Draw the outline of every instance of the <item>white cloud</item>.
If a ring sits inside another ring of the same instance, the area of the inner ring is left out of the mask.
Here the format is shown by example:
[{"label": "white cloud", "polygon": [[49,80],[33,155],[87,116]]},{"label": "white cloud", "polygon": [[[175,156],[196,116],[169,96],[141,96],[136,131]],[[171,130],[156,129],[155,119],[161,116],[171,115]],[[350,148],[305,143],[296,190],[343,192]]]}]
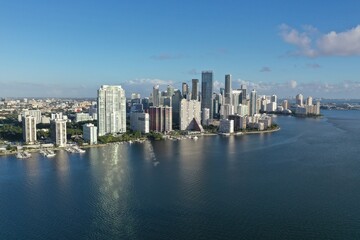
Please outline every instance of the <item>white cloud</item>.
[{"label": "white cloud", "polygon": [[358,26],[347,31],[337,33],[333,31],[323,36],[318,40],[317,45],[320,52],[324,55],[336,55],[341,56],[360,55],[360,24]]},{"label": "white cloud", "polygon": [[290,27],[283,23],[280,27],[280,35],[285,42],[295,46],[296,50],[290,54],[293,55],[301,55],[309,57],[326,56],[347,56],[360,55],[360,24],[354,28],[339,33],[332,31],[326,34],[320,34],[317,29],[311,26],[304,26],[302,32]]},{"label": "white cloud", "polygon": [[292,54],[299,55],[304,55],[309,57],[313,57],[316,56],[316,52],[312,47],[312,41],[309,35],[314,31],[312,26],[311,31],[307,31],[310,29],[310,26],[305,27],[304,32],[300,32],[293,28],[292,28],[285,24],[280,25],[280,34],[284,41],[290,44],[294,45],[298,48],[296,52]]}]

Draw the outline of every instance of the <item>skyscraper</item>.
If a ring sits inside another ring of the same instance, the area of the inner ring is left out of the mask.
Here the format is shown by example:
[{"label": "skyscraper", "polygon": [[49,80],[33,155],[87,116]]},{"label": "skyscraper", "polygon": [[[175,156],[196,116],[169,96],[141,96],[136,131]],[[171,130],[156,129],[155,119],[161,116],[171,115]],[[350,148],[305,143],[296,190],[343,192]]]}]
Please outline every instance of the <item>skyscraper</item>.
[{"label": "skyscraper", "polygon": [[298,94],[297,96],[296,94],[296,104],[300,106],[303,106],[303,95],[302,94]]},{"label": "skyscraper", "polygon": [[197,79],[192,79],[192,93],[191,100],[199,100],[198,92],[199,90],[198,86],[199,84],[199,80]]},{"label": "skyscraper", "polygon": [[231,80],[231,76],[232,75],[228,74],[226,75],[225,76],[225,104],[232,104],[231,98],[232,100],[232,93]]},{"label": "skyscraper", "polygon": [[153,106],[160,106],[160,98],[159,85],[155,85],[153,88],[153,92],[152,97]]},{"label": "skyscraper", "polygon": [[249,111],[250,109],[249,113],[251,117],[252,116],[257,113],[257,94],[254,88],[251,92],[250,97],[250,106]]},{"label": "skyscraper", "polygon": [[179,120],[180,108],[180,102],[182,98],[180,90],[179,91],[178,89],[174,91],[174,95],[172,97],[172,123],[176,126],[178,126],[180,124]]},{"label": "skyscraper", "polygon": [[56,146],[62,147],[66,146],[67,142],[67,137],[66,124],[67,120],[63,119],[53,119],[55,120],[51,121],[51,135],[52,139],[55,143]]},{"label": "skyscraper", "polygon": [[98,91],[98,133],[100,137],[106,134],[115,133],[121,133],[126,132],[126,101],[125,92],[121,86],[115,86],[103,85]]},{"label": "skyscraper", "polygon": [[180,130],[195,130],[202,131],[201,120],[201,106],[200,102],[196,100],[192,100],[182,99],[180,103]]},{"label": "skyscraper", "polygon": [[307,98],[306,105],[311,106],[313,105],[313,100],[311,96],[310,96]]},{"label": "skyscraper", "polygon": [[167,88],[167,95],[168,97],[172,97],[174,94],[174,87],[172,85],[168,85]]},{"label": "skyscraper", "polygon": [[36,117],[29,115],[22,117],[23,136],[23,140],[27,143],[33,143],[37,141],[36,122]]},{"label": "skyscraper", "polygon": [[201,109],[206,108],[210,109],[210,119],[213,119],[213,103],[212,99],[213,87],[213,72],[211,71],[203,71],[202,74],[202,78],[201,97],[202,95],[201,102]]},{"label": "skyscraper", "polygon": [[183,98],[187,98],[187,97],[189,93],[189,87],[187,83],[183,82],[182,85],[182,92]]},{"label": "skyscraper", "polygon": [[241,98],[240,100],[241,104],[246,104],[247,102],[247,98],[246,87],[245,85],[241,85],[241,91],[240,98]]}]

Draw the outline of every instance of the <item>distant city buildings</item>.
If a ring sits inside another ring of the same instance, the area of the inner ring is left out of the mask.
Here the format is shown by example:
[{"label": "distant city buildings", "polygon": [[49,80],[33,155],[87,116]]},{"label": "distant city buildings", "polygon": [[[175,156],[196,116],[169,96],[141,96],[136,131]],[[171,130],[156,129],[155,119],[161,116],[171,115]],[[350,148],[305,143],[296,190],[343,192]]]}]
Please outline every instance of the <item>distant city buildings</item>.
[{"label": "distant city buildings", "polygon": [[[199,85],[199,79],[191,79],[191,86],[185,82],[178,85],[179,89],[169,84],[162,92],[159,85],[155,85],[148,97],[141,98],[140,93],[131,93],[126,100],[124,88],[114,85],[102,85],[98,91],[97,101],[86,99],[82,100],[46,99],[4,100],[0,101],[0,109],[8,109],[18,115],[18,121],[22,122],[23,136],[24,143],[36,143],[38,134],[41,143],[48,141],[47,136],[49,131],[54,143],[58,146],[66,146],[67,142],[66,122],[71,130],[71,141],[77,142],[81,136],[81,129],[73,130],[74,126],[79,129],[78,124],[71,124],[72,120],[76,123],[90,121],[94,121],[95,125],[91,124],[82,125],[83,139],[90,144],[97,144],[97,137],[109,134],[121,135],[126,132],[126,119],[129,120],[131,130],[141,132],[145,134],[151,131],[160,132],[167,134],[174,130],[203,132],[204,128],[211,132],[219,131],[226,134],[238,131],[255,130],[265,130],[271,128],[273,124],[272,114],[290,114],[304,116],[320,116],[320,102],[309,95],[306,99],[301,93],[287,99],[278,99],[278,95],[263,95],[259,96],[255,88],[249,93],[245,84],[236,88],[232,84],[231,74],[226,74],[223,85],[219,92],[213,92],[214,78],[212,71],[202,71],[201,76],[201,89]],[[50,132],[47,124],[50,124]],[[39,129],[37,133],[37,123]]]}]

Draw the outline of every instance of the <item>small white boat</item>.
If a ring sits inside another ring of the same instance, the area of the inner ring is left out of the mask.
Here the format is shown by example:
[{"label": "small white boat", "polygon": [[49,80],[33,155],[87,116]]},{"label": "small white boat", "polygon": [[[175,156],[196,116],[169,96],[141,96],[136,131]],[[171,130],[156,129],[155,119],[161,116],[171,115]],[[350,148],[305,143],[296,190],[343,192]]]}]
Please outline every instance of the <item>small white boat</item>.
[{"label": "small white boat", "polygon": [[49,149],[45,150],[45,156],[49,158],[54,157],[56,156],[55,152],[52,150]]},{"label": "small white boat", "polygon": [[72,148],[75,153],[85,153],[86,151],[82,149],[77,146],[73,146]]},{"label": "small white boat", "polygon": [[29,152],[25,151],[23,152],[18,152],[16,156],[17,158],[22,159],[30,158],[31,156],[31,154]]}]

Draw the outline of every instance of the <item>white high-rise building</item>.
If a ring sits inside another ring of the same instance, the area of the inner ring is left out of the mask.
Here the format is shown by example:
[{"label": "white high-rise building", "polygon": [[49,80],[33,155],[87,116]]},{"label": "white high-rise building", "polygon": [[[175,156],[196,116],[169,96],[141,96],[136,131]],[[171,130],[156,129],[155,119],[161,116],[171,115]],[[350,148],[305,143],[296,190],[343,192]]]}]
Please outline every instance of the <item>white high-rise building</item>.
[{"label": "white high-rise building", "polygon": [[51,135],[53,140],[57,146],[62,147],[66,146],[67,142],[67,137],[66,124],[67,120],[65,119],[56,119],[51,122]]},{"label": "white high-rise building", "polygon": [[37,141],[36,122],[36,118],[33,116],[28,115],[23,117],[22,117],[23,135],[23,140],[27,143],[33,143]]},{"label": "white high-rise building", "polygon": [[310,96],[307,98],[306,105],[311,106],[313,105],[313,100],[311,96]]},{"label": "white high-rise building", "polygon": [[121,86],[115,86],[103,85],[98,91],[98,103],[97,107],[98,111],[98,135],[102,136],[107,134],[122,133],[126,132],[126,101],[125,92]]},{"label": "white high-rise building", "polygon": [[284,109],[288,109],[289,107],[289,105],[288,100],[283,100],[283,101],[282,105]]},{"label": "white high-rise building", "polygon": [[241,96],[240,98],[242,91],[243,90],[232,90],[232,104],[234,107],[234,113],[237,113],[237,109],[239,105],[240,104],[242,103]]},{"label": "white high-rise building", "polygon": [[299,106],[303,106],[303,95],[302,94],[298,94],[297,96],[296,94],[296,104]]},{"label": "white high-rise building", "polygon": [[221,104],[220,111],[220,118],[223,119],[227,119],[229,115],[233,115],[234,113],[234,106],[230,104],[223,104],[222,106]]},{"label": "white high-rise building", "polygon": [[160,94],[159,85],[155,85],[153,88],[152,98],[153,106],[160,106]]},{"label": "white high-rise building", "polygon": [[83,127],[83,139],[88,142],[89,142],[90,145],[97,144],[97,127],[92,124],[88,123],[90,124],[84,124]]},{"label": "white high-rise building", "polygon": [[130,126],[133,131],[139,131],[143,133],[149,133],[149,115],[148,113],[138,112],[134,112],[130,113]]},{"label": "white high-rise building", "polygon": [[[180,130],[194,130],[195,127],[196,129],[196,125],[201,125],[201,104],[200,102],[196,100],[192,100],[182,99],[180,102]],[[193,123],[195,119],[196,123]]]},{"label": "white high-rise building", "polygon": [[249,109],[248,105],[243,104],[239,104],[237,108],[237,114],[243,117],[249,115]]},{"label": "white high-rise building", "polygon": [[273,102],[277,103],[277,95],[272,95],[271,98],[271,102]]}]

